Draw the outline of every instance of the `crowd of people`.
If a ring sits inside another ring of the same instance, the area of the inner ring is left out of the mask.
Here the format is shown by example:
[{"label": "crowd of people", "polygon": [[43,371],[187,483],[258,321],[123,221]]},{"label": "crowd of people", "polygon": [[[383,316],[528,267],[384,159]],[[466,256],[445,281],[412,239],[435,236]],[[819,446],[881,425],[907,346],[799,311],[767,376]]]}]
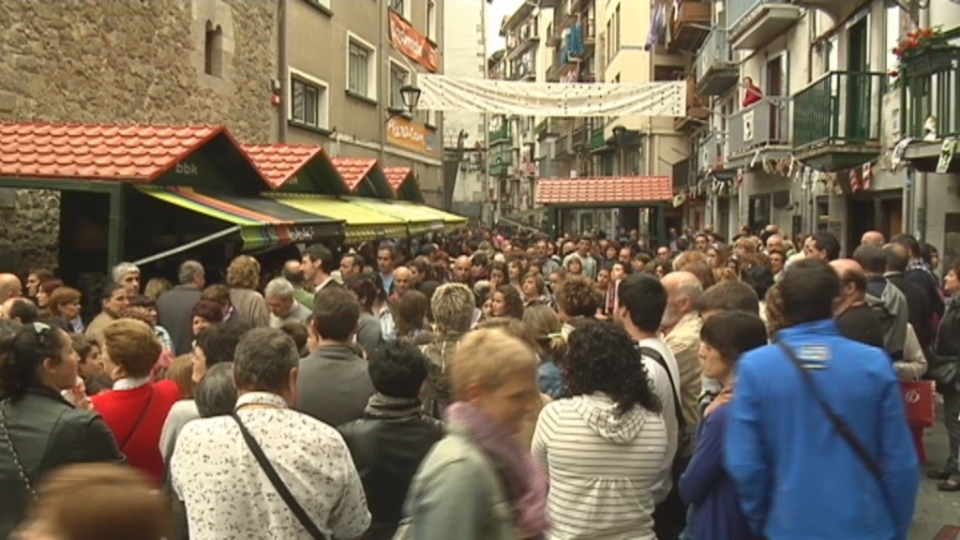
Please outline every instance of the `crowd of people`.
[{"label": "crowd of people", "polygon": [[[711,231],[676,233],[654,249],[635,231],[553,239],[537,233],[475,230],[454,241],[425,242],[414,250],[385,241],[336,253],[316,243],[272,272],[245,254],[230,261],[221,283],[212,284],[201,262],[181,262],[175,286],[128,263],[118,264],[103,289],[90,299],[43,268],[0,279],[0,537],[78,539],[362,538],[367,539],[657,539],[732,540],[804,538],[886,540],[907,538],[925,456],[921,429],[906,414],[899,382],[933,378],[943,396],[951,459],[926,473],[944,491],[959,491],[960,389],[956,366],[960,358],[960,262],[937,278],[935,254],[908,234],[887,240],[874,230],[844,259],[837,239],[825,231],[789,241],[774,228],[726,241]],[[87,318],[84,300],[98,309]]]}]

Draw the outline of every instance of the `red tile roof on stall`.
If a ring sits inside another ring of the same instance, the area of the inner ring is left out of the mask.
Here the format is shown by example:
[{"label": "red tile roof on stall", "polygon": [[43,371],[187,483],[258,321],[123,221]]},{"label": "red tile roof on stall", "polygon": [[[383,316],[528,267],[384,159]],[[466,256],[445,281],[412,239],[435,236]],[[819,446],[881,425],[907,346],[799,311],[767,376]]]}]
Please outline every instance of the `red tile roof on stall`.
[{"label": "red tile roof on stall", "polygon": [[581,178],[548,178],[540,179],[537,186],[536,200],[537,204],[581,204],[585,205],[601,203],[628,203],[666,201],[672,200],[673,196],[671,177],[603,177]]},{"label": "red tile roof on stall", "polygon": [[209,140],[226,131],[223,127],[209,126],[108,125],[104,124],[50,123],[0,123],[0,176],[106,180],[148,183],[156,179]]},{"label": "red tile roof on stall", "polygon": [[395,193],[412,174],[412,168],[408,167],[385,167],[383,171],[387,179],[388,184]]},{"label": "red tile roof on stall", "polygon": [[345,184],[350,192],[355,191],[360,184],[377,164],[377,160],[372,158],[357,158],[335,157],[331,161],[341,176]]},{"label": "red tile roof on stall", "polygon": [[309,163],[314,159],[325,154],[322,147],[317,145],[279,144],[264,144],[260,145],[243,145],[242,147],[273,189],[278,189],[294,177]]}]

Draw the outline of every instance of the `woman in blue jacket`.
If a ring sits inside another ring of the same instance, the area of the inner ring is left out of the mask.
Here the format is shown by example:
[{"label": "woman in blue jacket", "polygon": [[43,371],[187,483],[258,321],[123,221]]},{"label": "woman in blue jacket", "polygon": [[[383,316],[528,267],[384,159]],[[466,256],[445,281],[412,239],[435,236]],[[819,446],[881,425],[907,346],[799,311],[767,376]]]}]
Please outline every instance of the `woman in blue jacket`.
[{"label": "woman in blue jacket", "polygon": [[705,321],[702,327],[699,355],[703,376],[724,382],[724,389],[705,410],[692,460],[681,479],[680,487],[682,499],[694,507],[694,522],[688,526],[695,540],[751,540],[755,538],[739,507],[734,485],[723,467],[723,447],[726,413],[726,405],[732,397],[734,365],[742,353],[767,344],[767,331],[764,324],[756,314],[740,311],[730,311],[716,314]]}]

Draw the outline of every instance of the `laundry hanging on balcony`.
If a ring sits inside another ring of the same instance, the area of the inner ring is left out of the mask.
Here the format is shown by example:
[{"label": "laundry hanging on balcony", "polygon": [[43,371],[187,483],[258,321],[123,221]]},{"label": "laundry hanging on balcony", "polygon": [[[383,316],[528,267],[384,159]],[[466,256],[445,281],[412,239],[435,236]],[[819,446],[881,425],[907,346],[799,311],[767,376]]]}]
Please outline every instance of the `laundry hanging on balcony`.
[{"label": "laundry hanging on balcony", "polygon": [[663,4],[659,4],[656,9],[652,18],[651,23],[646,42],[644,46],[644,51],[651,51],[655,46],[664,44],[667,30],[667,21],[666,6]]},{"label": "laundry hanging on balcony", "polygon": [[581,58],[584,54],[584,48],[582,26],[581,22],[577,21],[570,27],[568,46],[567,48],[569,57],[575,58]]},{"label": "laundry hanging on balcony", "polygon": [[586,117],[633,115],[652,117],[676,117],[686,115],[686,81],[665,82],[600,84],[570,83],[535,83],[461,77],[432,74],[418,74],[417,83],[422,92],[418,106],[422,110],[470,112],[525,116]]}]

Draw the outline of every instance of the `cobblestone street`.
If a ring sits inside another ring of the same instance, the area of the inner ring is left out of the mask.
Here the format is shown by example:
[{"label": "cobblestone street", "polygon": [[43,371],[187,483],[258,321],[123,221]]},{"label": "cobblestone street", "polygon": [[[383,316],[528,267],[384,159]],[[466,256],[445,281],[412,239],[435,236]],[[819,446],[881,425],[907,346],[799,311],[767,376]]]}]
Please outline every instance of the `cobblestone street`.
[{"label": "cobblestone street", "polygon": [[952,540],[960,538],[958,534],[951,536],[937,536],[945,526],[960,526],[960,493],[944,493],[937,490],[936,481],[926,478],[926,468],[942,465],[945,461],[947,456],[947,441],[946,432],[939,415],[938,422],[934,428],[926,431],[924,438],[928,461],[920,488],[918,503],[910,536],[910,540]]}]

